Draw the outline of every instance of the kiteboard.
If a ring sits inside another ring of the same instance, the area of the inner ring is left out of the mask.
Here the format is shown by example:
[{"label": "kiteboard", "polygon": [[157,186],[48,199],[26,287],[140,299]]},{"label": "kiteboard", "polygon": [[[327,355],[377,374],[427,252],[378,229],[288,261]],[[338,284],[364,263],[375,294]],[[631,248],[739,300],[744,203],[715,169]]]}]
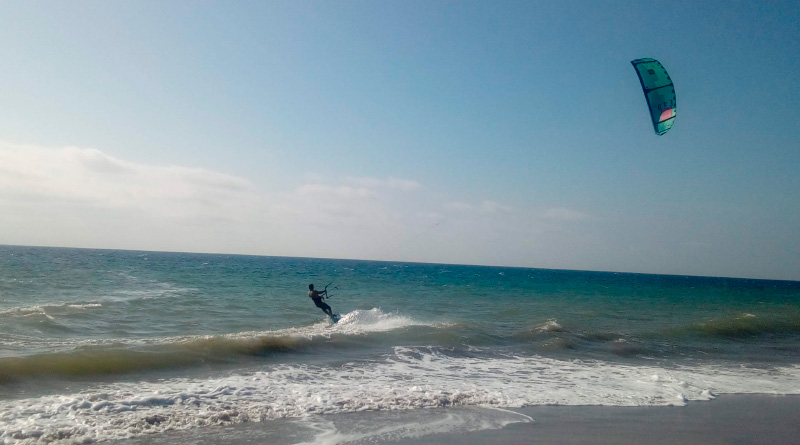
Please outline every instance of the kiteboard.
[{"label": "kiteboard", "polygon": [[340,314],[336,313],[337,314],[333,314],[333,317],[332,315],[331,319],[334,324],[338,323],[341,317]]}]

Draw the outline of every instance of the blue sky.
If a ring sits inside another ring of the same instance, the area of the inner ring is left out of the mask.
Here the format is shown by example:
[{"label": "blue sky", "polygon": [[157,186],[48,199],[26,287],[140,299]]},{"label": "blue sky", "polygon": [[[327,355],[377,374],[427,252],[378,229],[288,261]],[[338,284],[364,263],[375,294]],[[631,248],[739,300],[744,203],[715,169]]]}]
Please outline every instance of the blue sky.
[{"label": "blue sky", "polygon": [[[800,8],[796,2],[360,2],[3,2],[0,6],[0,205],[0,243],[397,260],[765,278],[800,279],[800,89],[797,85]],[[679,117],[671,132],[655,137],[631,59],[655,57],[665,65],[676,85]]]}]

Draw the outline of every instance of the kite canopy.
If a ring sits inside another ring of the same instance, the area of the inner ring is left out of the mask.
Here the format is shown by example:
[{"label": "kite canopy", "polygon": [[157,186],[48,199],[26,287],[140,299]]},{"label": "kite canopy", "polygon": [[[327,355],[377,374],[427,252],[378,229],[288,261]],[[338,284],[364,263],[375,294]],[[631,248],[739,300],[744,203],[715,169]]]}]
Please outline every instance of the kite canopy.
[{"label": "kite canopy", "polygon": [[674,123],[676,114],[676,97],[673,83],[665,68],[657,59],[643,58],[630,61],[637,73],[649,108],[654,130],[657,135],[662,135],[668,131]]}]

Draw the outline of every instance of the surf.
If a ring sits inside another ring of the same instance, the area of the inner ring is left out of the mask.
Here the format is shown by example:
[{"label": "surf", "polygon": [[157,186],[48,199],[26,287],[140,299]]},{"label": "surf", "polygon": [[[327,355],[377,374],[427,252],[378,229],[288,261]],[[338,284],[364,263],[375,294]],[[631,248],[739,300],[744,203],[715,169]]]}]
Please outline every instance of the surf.
[{"label": "surf", "polygon": [[[329,364],[287,363],[268,366],[257,372],[240,372],[212,378],[176,378],[100,384],[84,391],[0,401],[0,410],[5,427],[0,436],[2,440],[50,441],[56,438],[84,442],[124,438],[133,435],[210,426],[370,411],[392,412],[461,407],[485,407],[505,409],[539,405],[681,406],[690,401],[709,400],[722,393],[800,394],[800,367],[792,366],[763,370],[751,368],[728,369],[714,366],[676,367],[632,366],[598,360],[559,360],[538,356],[506,355],[492,358],[456,356],[438,348],[397,346],[381,359]],[[31,422],[31,418],[46,418],[48,422]]]},{"label": "surf", "polygon": [[367,310],[355,310],[343,315],[337,324],[322,321],[306,326],[271,331],[234,333],[214,335],[127,339],[96,341],[76,340],[70,348],[62,341],[62,351],[56,352],[37,353],[20,357],[0,357],[0,382],[41,377],[83,378],[99,375],[124,374],[196,366],[212,363],[236,362],[239,357],[259,358],[330,346],[330,342],[339,339],[343,341],[349,337],[364,337],[373,334],[393,331],[423,324],[396,313],[385,313],[378,308]]}]

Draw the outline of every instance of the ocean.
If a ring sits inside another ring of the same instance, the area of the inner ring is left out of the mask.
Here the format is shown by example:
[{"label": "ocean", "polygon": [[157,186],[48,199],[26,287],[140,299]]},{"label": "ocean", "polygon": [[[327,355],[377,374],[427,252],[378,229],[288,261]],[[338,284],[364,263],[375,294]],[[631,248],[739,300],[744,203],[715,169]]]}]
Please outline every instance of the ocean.
[{"label": "ocean", "polygon": [[[5,443],[164,443],[389,443],[437,433],[498,429],[512,423],[533,421],[517,408],[542,405],[675,406],[712,399],[721,394],[800,394],[800,282],[433,264],[207,254],[0,246],[0,442]],[[331,297],[327,301],[342,318],[334,325],[307,296],[308,283],[328,287]]]}]

